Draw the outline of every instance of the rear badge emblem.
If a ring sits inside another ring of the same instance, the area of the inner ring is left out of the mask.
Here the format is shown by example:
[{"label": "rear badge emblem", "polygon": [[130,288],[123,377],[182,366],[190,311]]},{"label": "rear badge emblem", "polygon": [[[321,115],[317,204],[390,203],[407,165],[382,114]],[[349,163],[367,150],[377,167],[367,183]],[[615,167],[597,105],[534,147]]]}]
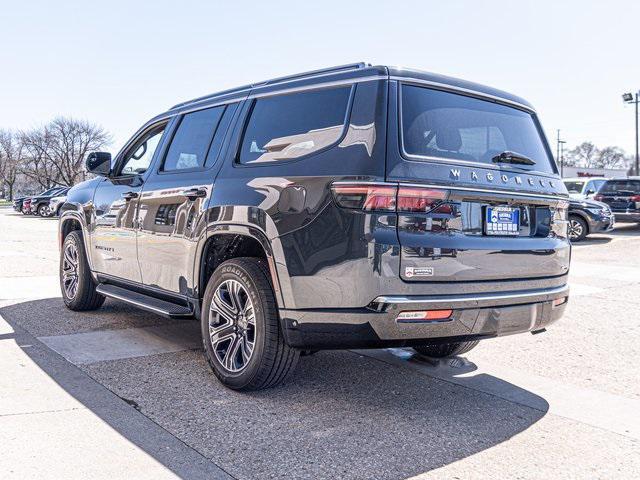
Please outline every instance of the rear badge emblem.
[{"label": "rear badge emblem", "polygon": [[405,267],[405,277],[409,278],[414,277],[434,276],[434,267]]}]

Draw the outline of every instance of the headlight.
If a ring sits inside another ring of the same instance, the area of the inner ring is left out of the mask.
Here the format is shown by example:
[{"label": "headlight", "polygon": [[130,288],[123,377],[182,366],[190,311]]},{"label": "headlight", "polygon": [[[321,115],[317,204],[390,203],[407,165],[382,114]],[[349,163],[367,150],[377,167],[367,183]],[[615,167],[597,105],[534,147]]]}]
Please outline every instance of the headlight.
[{"label": "headlight", "polygon": [[591,208],[586,208],[584,209],[595,215],[605,215],[610,213],[606,210],[602,208],[594,207],[589,207]]}]

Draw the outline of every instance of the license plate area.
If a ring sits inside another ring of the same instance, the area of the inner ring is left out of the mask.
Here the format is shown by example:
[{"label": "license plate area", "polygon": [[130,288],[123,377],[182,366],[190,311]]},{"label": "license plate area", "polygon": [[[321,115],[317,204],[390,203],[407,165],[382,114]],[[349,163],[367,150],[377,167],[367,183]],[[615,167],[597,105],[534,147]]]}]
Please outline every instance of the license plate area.
[{"label": "license plate area", "polygon": [[520,209],[516,207],[504,206],[486,206],[484,231],[485,235],[494,236],[519,236],[520,232]]}]

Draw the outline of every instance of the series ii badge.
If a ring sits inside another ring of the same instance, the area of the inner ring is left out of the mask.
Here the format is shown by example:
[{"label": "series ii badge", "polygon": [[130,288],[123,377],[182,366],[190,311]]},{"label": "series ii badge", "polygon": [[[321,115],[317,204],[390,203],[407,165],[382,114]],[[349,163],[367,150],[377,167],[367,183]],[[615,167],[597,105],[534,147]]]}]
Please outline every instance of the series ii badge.
[{"label": "series ii badge", "polygon": [[416,277],[421,276],[434,276],[434,267],[405,267],[405,277],[410,278],[416,276]]}]

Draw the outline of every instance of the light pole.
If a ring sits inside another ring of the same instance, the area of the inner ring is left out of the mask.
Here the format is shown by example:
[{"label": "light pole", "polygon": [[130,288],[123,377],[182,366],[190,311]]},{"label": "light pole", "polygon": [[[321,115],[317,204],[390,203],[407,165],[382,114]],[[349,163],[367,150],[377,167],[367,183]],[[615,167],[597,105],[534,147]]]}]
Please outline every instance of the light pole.
[{"label": "light pole", "polygon": [[631,93],[626,93],[622,95],[623,101],[626,103],[631,104],[631,103],[635,104],[635,174],[640,176],[639,144],[638,146],[638,114],[639,94],[640,92],[636,92],[635,95]]},{"label": "light pole", "polygon": [[[563,152],[565,141],[560,139],[560,129],[557,129],[557,153],[556,158],[560,168],[561,178],[563,174]],[[562,148],[562,153],[561,151]]]}]

